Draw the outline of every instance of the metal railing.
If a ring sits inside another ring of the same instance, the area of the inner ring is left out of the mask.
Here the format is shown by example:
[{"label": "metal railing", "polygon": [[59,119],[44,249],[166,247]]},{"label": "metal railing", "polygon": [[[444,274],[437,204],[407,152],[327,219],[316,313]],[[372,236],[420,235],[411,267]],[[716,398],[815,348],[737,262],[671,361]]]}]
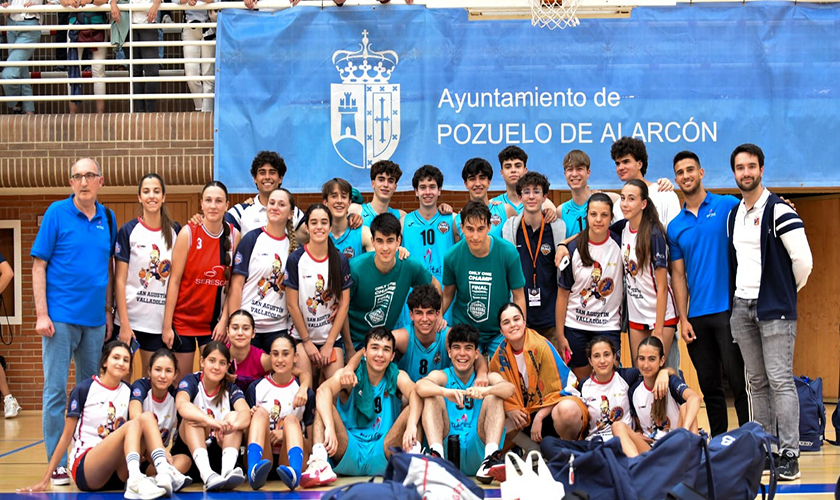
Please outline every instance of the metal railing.
[{"label": "metal railing", "polygon": [[[117,58],[112,42],[73,42],[69,42],[0,43],[0,53],[7,52],[0,60],[0,71],[8,67],[23,67],[29,69],[29,78],[0,79],[0,89],[12,85],[32,85],[37,86],[81,84],[87,86],[97,83],[118,84],[125,91],[107,92],[100,95],[93,94],[71,95],[66,91],[61,95],[48,95],[34,91],[32,96],[0,95],[0,103],[31,101],[128,101],[129,111],[134,111],[136,100],[157,100],[214,99],[214,92],[192,93],[184,83],[215,81],[215,76],[185,75],[184,64],[215,64],[215,57],[184,57],[182,49],[186,46],[216,46],[216,40],[172,40],[134,41],[135,30],[182,30],[186,28],[217,28],[214,21],[204,22],[187,22],[131,24],[123,47],[124,59]],[[526,14],[529,0],[414,0],[428,8],[464,8],[472,12],[507,10],[518,15]],[[110,15],[111,7],[107,4],[99,6],[89,5],[79,8],[74,8],[51,4],[0,8],[2,14],[25,13],[53,17],[56,13],[102,12]],[[47,35],[62,31],[95,30],[111,31],[111,24],[40,24],[36,25],[0,25],[0,32],[15,32],[38,31]],[[54,58],[6,61],[9,49],[32,49],[51,52],[55,49],[78,49],[78,61]],[[193,6],[161,2],[158,10],[162,13],[193,10],[217,11],[223,9],[246,9],[244,2],[226,2],[201,3]],[[105,66],[105,76],[99,78],[82,71],[81,78],[70,78],[65,71],[42,71],[37,68],[63,67]],[[172,48],[178,56],[149,59],[134,59],[133,47],[151,47]],[[617,0],[619,4],[633,6],[657,5],[664,6],[680,3],[713,3],[728,0]],[[152,94],[134,94],[134,84],[142,82],[170,83],[178,86],[175,92],[160,92]],[[159,76],[134,76],[134,66],[148,64],[166,65],[171,68],[159,70]],[[291,0],[260,0],[257,9],[275,11],[291,8]],[[333,0],[300,0],[296,8],[305,7],[327,8],[336,6]],[[130,17],[134,11],[148,11],[151,4],[126,4],[118,4],[120,12]],[[82,51],[87,48],[105,49],[107,56],[103,59],[82,59]],[[378,0],[346,0],[345,5],[379,5]],[[615,4],[616,0],[582,0],[585,5]],[[824,3],[834,3],[840,0],[804,0]],[[398,4],[403,0],[392,0]],[[117,68],[128,67],[127,71]]]}]

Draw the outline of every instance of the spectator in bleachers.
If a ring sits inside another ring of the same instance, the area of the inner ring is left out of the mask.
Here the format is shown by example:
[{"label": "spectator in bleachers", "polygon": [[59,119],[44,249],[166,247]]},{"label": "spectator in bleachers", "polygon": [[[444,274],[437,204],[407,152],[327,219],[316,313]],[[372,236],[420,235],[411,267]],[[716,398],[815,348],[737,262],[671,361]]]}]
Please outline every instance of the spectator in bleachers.
[{"label": "spectator in bleachers", "polygon": [[[211,28],[185,27],[182,33],[183,42],[196,41],[210,41],[216,38],[215,30]],[[184,58],[215,58],[215,45],[184,45],[183,50]],[[185,75],[189,77],[206,76],[213,76],[215,67],[214,62],[205,62],[201,63],[184,63]],[[204,23],[210,21],[210,10],[186,10],[186,23]],[[189,81],[188,86],[191,92],[195,94],[208,93],[212,94],[214,90],[214,81]],[[195,111],[211,112],[213,108],[213,98],[194,98]],[[215,0],[179,0],[181,4],[187,4],[191,6],[195,6],[202,2],[211,3]]]},{"label": "spectator in bleachers", "polygon": [[[162,0],[134,0],[130,3],[139,4],[149,4],[149,10],[138,10],[131,13],[131,24],[139,24],[156,23],[158,19],[158,9]],[[159,63],[141,64],[135,63],[132,70],[134,78],[143,77],[159,77]],[[134,60],[155,59],[162,57],[158,47],[151,46],[149,47],[132,47]],[[153,94],[159,93],[159,82],[155,81],[148,82],[133,82],[133,91],[134,95]],[[132,40],[136,42],[158,41],[160,30],[144,29],[135,29],[132,34]],[[156,99],[134,99],[134,112],[156,112]],[[120,22],[121,14],[117,6],[117,0],[111,0],[111,17],[116,22]]]},{"label": "spectator in bleachers", "polygon": [[[70,63],[84,59],[84,54],[89,54],[92,61],[101,61],[105,59],[107,50],[103,47],[94,47],[81,49],[68,44],[98,42],[105,42],[105,31],[93,29],[79,30],[68,30],[67,38],[68,42],[67,59]],[[107,24],[107,14],[103,12],[83,12],[74,10],[69,13],[69,25]],[[92,4],[97,6],[106,4],[108,0],[60,0],[61,6],[77,9]],[[91,69],[93,78],[105,78],[105,65],[93,63]],[[80,78],[82,67],[78,65],[68,64],[67,68],[68,78]],[[68,85],[70,95],[75,96],[82,95],[82,83],[72,83]],[[106,95],[106,83],[97,81],[94,85],[94,94],[98,96]],[[81,101],[69,101],[69,110],[72,115],[77,113]],[[96,112],[102,114],[105,110],[105,101],[99,98],[96,102]]]},{"label": "spectator in bleachers", "polygon": [[[6,30],[8,44],[16,44],[37,43],[40,39],[41,34],[39,30],[23,31]],[[22,26],[38,26],[40,18],[40,14],[33,12],[25,13],[12,13],[6,21],[7,27]],[[23,79],[29,79],[29,68],[25,66],[6,66],[2,72],[2,79],[6,80]],[[7,96],[20,96],[25,97],[32,96],[32,87],[28,83],[18,85],[3,85],[3,93]],[[9,48],[7,62],[21,62],[28,61],[34,53],[35,49],[23,48]],[[34,101],[22,101],[22,103],[9,102],[8,105],[16,115],[21,113],[34,114]],[[19,7],[43,4],[43,0],[11,0],[11,2],[1,0],[0,7]]]}]

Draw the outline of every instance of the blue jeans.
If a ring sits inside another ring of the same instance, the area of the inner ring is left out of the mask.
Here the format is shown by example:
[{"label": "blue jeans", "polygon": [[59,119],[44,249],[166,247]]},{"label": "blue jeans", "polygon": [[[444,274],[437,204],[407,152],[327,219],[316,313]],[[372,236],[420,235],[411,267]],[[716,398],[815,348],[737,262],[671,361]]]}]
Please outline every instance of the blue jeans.
[{"label": "blue jeans", "polygon": [[760,424],[768,434],[779,435],[780,451],[789,450],[799,456],[799,402],[792,370],[797,321],[777,319],[771,320],[758,320],[756,310],[756,300],[748,300],[735,297],[730,321],[732,334],[741,351],[747,373],[754,420]]},{"label": "blue jeans", "polygon": [[[37,43],[40,39],[41,31],[6,31],[8,44],[21,43]],[[25,66],[9,66],[2,69],[2,79],[6,80],[15,79],[26,79],[30,78],[29,68]],[[7,61],[23,62],[30,60],[36,49],[21,49],[9,48]],[[28,84],[22,85],[4,85],[3,90],[6,96],[32,96],[32,87]],[[35,19],[15,21],[8,17],[6,21],[7,26],[23,26],[38,25],[39,21]],[[23,112],[34,112],[34,102],[23,100],[22,105]],[[8,107],[13,108],[16,102],[8,102]]]},{"label": "blue jeans", "polygon": [[[59,442],[65,423],[65,410],[67,403],[66,387],[70,366],[71,354],[76,368],[76,385],[99,373],[98,366],[105,335],[105,326],[91,327],[55,322],[55,334],[51,337],[42,337],[42,357],[44,368],[44,385],[42,399],[42,428],[48,460],[50,460]],[[63,456],[59,466],[67,467],[66,450],[58,450]]]}]

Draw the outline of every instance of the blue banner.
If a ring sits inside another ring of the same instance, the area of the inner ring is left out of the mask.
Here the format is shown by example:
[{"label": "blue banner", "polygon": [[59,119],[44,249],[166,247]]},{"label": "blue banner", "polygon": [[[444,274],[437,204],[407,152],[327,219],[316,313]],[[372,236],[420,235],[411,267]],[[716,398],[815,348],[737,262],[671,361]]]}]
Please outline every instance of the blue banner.
[{"label": "blue banner", "polygon": [[[280,152],[289,167],[283,185],[297,191],[319,191],[322,183],[333,176],[344,177],[361,190],[370,192],[369,165],[380,159],[391,159],[402,166],[401,190],[410,189],[411,173],[424,164],[432,164],[444,171],[446,189],[464,189],[460,173],[467,158],[485,157],[498,169],[497,153],[508,144],[520,145],[529,155],[528,168],[547,174],[554,188],[565,188],[561,159],[571,149],[582,149],[592,157],[592,187],[619,188],[609,150],[613,141],[626,134],[646,141],[650,160],[647,178],[672,177],[672,155],[687,148],[701,156],[707,187],[734,188],[728,155],[739,143],[754,142],[766,153],[765,185],[779,187],[820,187],[840,185],[838,134],[840,127],[840,10],[832,5],[749,2],[745,4],[682,5],[672,8],[636,8],[631,19],[583,19],[579,27],[552,31],[533,28],[528,21],[468,21],[466,10],[399,6],[315,9],[302,6],[275,13],[223,10],[218,17],[215,128],[215,173],[235,192],[254,192],[248,169],[255,154],[264,148]],[[504,188],[499,175],[493,178],[493,189]]]}]

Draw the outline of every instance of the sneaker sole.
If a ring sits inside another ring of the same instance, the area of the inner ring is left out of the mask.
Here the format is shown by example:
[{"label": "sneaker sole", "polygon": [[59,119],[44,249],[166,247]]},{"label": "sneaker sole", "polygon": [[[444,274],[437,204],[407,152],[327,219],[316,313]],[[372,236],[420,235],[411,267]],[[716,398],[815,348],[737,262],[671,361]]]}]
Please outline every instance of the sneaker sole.
[{"label": "sneaker sole", "polygon": [[165,490],[161,489],[163,493],[152,495],[142,495],[134,493],[131,493],[127,491],[124,492],[124,498],[130,500],[153,500],[165,496]]},{"label": "sneaker sole", "polygon": [[225,490],[232,490],[243,484],[248,480],[244,477],[236,476],[230,476],[225,482],[222,488]]},{"label": "sneaker sole", "polygon": [[780,474],[779,476],[779,480],[787,481],[791,481],[799,479],[801,476],[801,472],[797,472],[796,474],[792,476],[788,476]]},{"label": "sneaker sole", "polygon": [[[263,460],[255,466],[254,472],[249,477],[249,481],[250,485],[253,490],[258,490],[266,484],[268,476],[270,473],[272,464],[267,460]],[[252,482],[251,476],[255,476]]]},{"label": "sneaker sole", "polygon": [[312,488],[329,485],[337,481],[337,477],[333,477],[325,480],[319,480],[309,479],[302,477],[300,484],[300,486],[306,489],[308,488]]},{"label": "sneaker sole", "polygon": [[66,486],[70,485],[70,480],[68,477],[67,479],[55,480],[51,479],[51,485],[56,486]]},{"label": "sneaker sole", "polygon": [[289,476],[283,468],[277,467],[277,472],[282,481],[290,490],[294,490],[300,483],[294,484],[296,477]]},{"label": "sneaker sole", "polygon": [[[492,468],[488,471],[488,475],[493,479],[501,483],[506,481],[506,470],[504,466],[497,466]],[[488,482],[484,484],[489,484]]]}]

